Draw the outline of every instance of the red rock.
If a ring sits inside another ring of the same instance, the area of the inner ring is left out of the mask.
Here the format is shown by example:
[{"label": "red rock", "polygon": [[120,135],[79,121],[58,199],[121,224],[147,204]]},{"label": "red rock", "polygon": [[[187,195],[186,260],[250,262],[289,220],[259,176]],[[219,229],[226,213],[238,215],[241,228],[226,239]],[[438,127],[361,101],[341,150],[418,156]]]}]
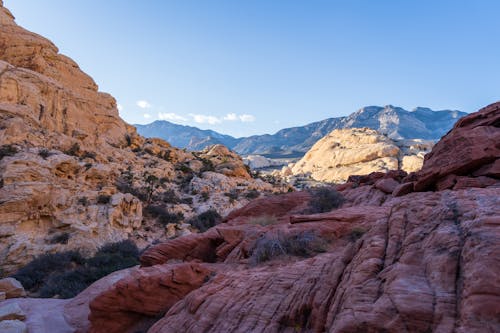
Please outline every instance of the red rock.
[{"label": "red rock", "polygon": [[412,182],[408,182],[406,183],[401,184],[397,186],[396,186],[392,194],[395,197],[397,197],[405,195],[410,193],[413,192],[414,188],[414,183]]},{"label": "red rock", "polygon": [[424,164],[422,170],[417,173],[418,180],[415,184],[415,191],[419,191],[432,190],[436,188],[436,184],[442,179],[451,174],[459,176],[465,176],[477,172],[483,168],[487,169],[493,164],[492,169],[498,168],[497,161],[500,157],[500,131],[499,127],[500,119],[500,102],[488,106],[474,113],[459,120],[452,130],[439,141],[434,147],[430,153],[425,156]]},{"label": "red rock", "polygon": [[479,177],[457,177],[457,179],[456,183],[453,188],[453,189],[457,190],[462,189],[473,187],[483,188],[497,183],[498,181],[492,178],[481,176]]},{"label": "red rock", "polygon": [[375,182],[374,186],[385,193],[389,194],[393,192],[394,190],[399,184],[397,181],[391,178],[384,178]]},{"label": "red rock", "polygon": [[158,265],[131,272],[131,274],[117,283],[111,288],[94,299],[90,304],[91,313],[89,317],[91,324],[89,332],[96,333],[120,333],[141,327],[142,322],[146,322],[163,313],[193,290],[199,288],[210,276],[212,270],[197,264],[178,264],[169,266]]}]

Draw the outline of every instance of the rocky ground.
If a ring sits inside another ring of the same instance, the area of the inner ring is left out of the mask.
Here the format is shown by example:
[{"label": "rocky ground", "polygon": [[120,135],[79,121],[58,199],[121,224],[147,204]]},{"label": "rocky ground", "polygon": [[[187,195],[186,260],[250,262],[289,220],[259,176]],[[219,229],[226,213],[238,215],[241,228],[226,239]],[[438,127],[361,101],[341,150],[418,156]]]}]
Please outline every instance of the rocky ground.
[{"label": "rocky ground", "polygon": [[464,118],[428,153],[421,171],[408,175],[400,171],[352,177],[345,184],[335,187],[338,192],[304,191],[257,199],[229,214],[222,223],[203,233],[183,236],[151,247],[141,256],[141,266],[117,272],[97,282],[75,298],[70,300],[12,299],[3,302],[1,306],[18,306],[24,314],[28,327],[36,327],[38,332],[294,332],[498,332],[500,328],[500,212],[500,129],[500,103],[496,103]]}]

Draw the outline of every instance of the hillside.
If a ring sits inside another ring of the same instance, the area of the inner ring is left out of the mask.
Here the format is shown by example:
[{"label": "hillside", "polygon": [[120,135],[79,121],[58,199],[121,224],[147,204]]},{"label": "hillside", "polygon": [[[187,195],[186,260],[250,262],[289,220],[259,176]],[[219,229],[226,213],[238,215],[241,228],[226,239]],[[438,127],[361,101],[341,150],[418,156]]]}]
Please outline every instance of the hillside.
[{"label": "hillside", "polygon": [[466,114],[465,112],[448,110],[434,111],[428,108],[419,107],[411,111],[389,105],[384,107],[372,106],[365,107],[345,117],[331,118],[303,126],[283,129],[274,134],[258,135],[240,138],[235,138],[212,131],[205,131],[192,127],[173,124],[166,121],[157,121],[148,125],[137,125],[138,132],[146,137],[157,137],[166,139],[177,147],[193,150],[199,150],[212,143],[220,143],[240,154],[246,155],[251,154],[257,154],[261,155],[270,154],[274,156],[284,155],[296,152],[305,153],[320,139],[335,129],[368,127],[386,135],[392,139],[419,139],[436,141],[449,131],[455,122]]}]

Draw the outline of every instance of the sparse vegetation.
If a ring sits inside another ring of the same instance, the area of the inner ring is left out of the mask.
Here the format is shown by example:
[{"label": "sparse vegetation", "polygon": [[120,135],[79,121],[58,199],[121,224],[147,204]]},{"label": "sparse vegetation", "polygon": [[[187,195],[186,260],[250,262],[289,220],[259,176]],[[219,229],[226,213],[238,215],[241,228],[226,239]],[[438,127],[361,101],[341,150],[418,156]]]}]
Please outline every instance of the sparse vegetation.
[{"label": "sparse vegetation", "polygon": [[209,209],[211,210],[206,211],[191,219],[187,222],[190,224],[201,232],[204,232],[217,224],[221,222],[222,218],[220,214],[216,211],[213,209]]},{"label": "sparse vegetation", "polygon": [[353,242],[354,242],[362,237],[366,232],[367,231],[363,228],[359,227],[356,227],[352,229],[349,235],[349,240]]},{"label": "sparse vegetation", "polygon": [[44,159],[48,158],[50,155],[51,157],[51,155],[50,151],[46,148],[43,148],[38,151],[39,156],[43,158]]},{"label": "sparse vegetation", "polygon": [[262,216],[258,216],[250,218],[249,221],[250,224],[255,224],[264,226],[277,224],[278,222],[277,218],[275,216],[269,215],[260,215]]},{"label": "sparse vegetation", "polygon": [[238,194],[237,190],[234,189],[229,192],[224,193],[225,196],[229,198],[231,203],[237,200],[239,196],[239,192]]},{"label": "sparse vegetation", "polygon": [[260,196],[260,192],[254,189],[252,190],[248,190],[245,194],[244,196],[249,199],[254,199]]},{"label": "sparse vegetation", "polygon": [[203,201],[207,201],[210,197],[209,193],[207,192],[203,192],[202,191],[201,196],[203,200]]},{"label": "sparse vegetation", "polygon": [[54,235],[50,240],[50,243],[53,244],[58,244],[56,243],[63,244],[67,244],[69,240],[70,236],[70,234],[66,232],[65,232]]},{"label": "sparse vegetation", "polygon": [[78,155],[80,151],[80,145],[77,143],[75,143],[67,150],[63,152],[67,155],[74,156],[78,156]]},{"label": "sparse vegetation", "polygon": [[29,292],[36,293],[41,297],[49,297],[70,298],[75,296],[92,283],[101,278],[115,271],[137,265],[139,262],[139,252],[136,246],[132,241],[126,240],[120,242],[111,244],[107,244],[100,248],[93,257],[86,259],[77,251],[71,251],[59,253],[42,255],[36,258],[12,276],[18,279]]},{"label": "sparse vegetation", "polygon": [[90,159],[96,160],[96,153],[94,152],[85,151],[81,156],[80,158],[83,159],[89,158]]},{"label": "sparse vegetation", "polygon": [[13,145],[3,145],[1,146],[0,147],[0,160],[7,156],[11,156],[15,155],[18,151],[18,149]]},{"label": "sparse vegetation", "polygon": [[164,226],[170,223],[179,223],[184,219],[184,215],[181,213],[173,213],[169,212],[167,208],[159,205],[148,205],[145,209],[145,214],[157,220],[157,222]]},{"label": "sparse vegetation", "polygon": [[89,202],[87,197],[81,197],[77,199],[78,204],[79,204],[83,206],[88,206]]},{"label": "sparse vegetation", "polygon": [[311,194],[311,198],[309,204],[309,208],[308,213],[319,213],[328,212],[334,209],[339,207],[343,204],[344,200],[341,194],[332,188],[326,187],[320,187],[318,188],[314,188],[309,190]]},{"label": "sparse vegetation", "polygon": [[108,204],[110,202],[111,198],[111,196],[110,195],[100,194],[102,195],[98,195],[97,200],[97,204]]},{"label": "sparse vegetation", "polygon": [[325,252],[327,247],[327,242],[322,238],[318,236],[312,231],[306,231],[296,234],[289,234],[285,235],[281,234],[270,236],[264,236],[257,240],[251,252],[250,261],[251,265],[256,265],[271,260],[280,256],[290,256],[309,257],[319,253]]}]

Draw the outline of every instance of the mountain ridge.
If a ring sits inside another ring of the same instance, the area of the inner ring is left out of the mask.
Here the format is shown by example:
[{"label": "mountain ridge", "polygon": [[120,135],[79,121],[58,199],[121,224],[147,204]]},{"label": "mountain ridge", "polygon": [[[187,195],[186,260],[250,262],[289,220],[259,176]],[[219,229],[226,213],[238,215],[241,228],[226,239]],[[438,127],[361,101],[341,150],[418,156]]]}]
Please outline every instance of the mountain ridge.
[{"label": "mountain ridge", "polygon": [[253,135],[253,136],[237,138],[210,130],[202,130],[192,126],[180,125],[164,121],[158,121],[145,125],[135,125],[139,133],[147,137],[156,136],[166,140],[175,146],[192,150],[200,150],[211,144],[222,144],[240,154],[289,154],[295,152],[300,152],[304,153],[311,148],[314,143],[335,129],[367,127],[378,131],[392,139],[422,139],[435,141],[448,132],[456,121],[468,113],[456,110],[435,110],[425,107],[416,107],[410,111],[392,105],[383,106],[366,106],[347,116],[329,118],[304,125],[281,129],[273,134]]}]

